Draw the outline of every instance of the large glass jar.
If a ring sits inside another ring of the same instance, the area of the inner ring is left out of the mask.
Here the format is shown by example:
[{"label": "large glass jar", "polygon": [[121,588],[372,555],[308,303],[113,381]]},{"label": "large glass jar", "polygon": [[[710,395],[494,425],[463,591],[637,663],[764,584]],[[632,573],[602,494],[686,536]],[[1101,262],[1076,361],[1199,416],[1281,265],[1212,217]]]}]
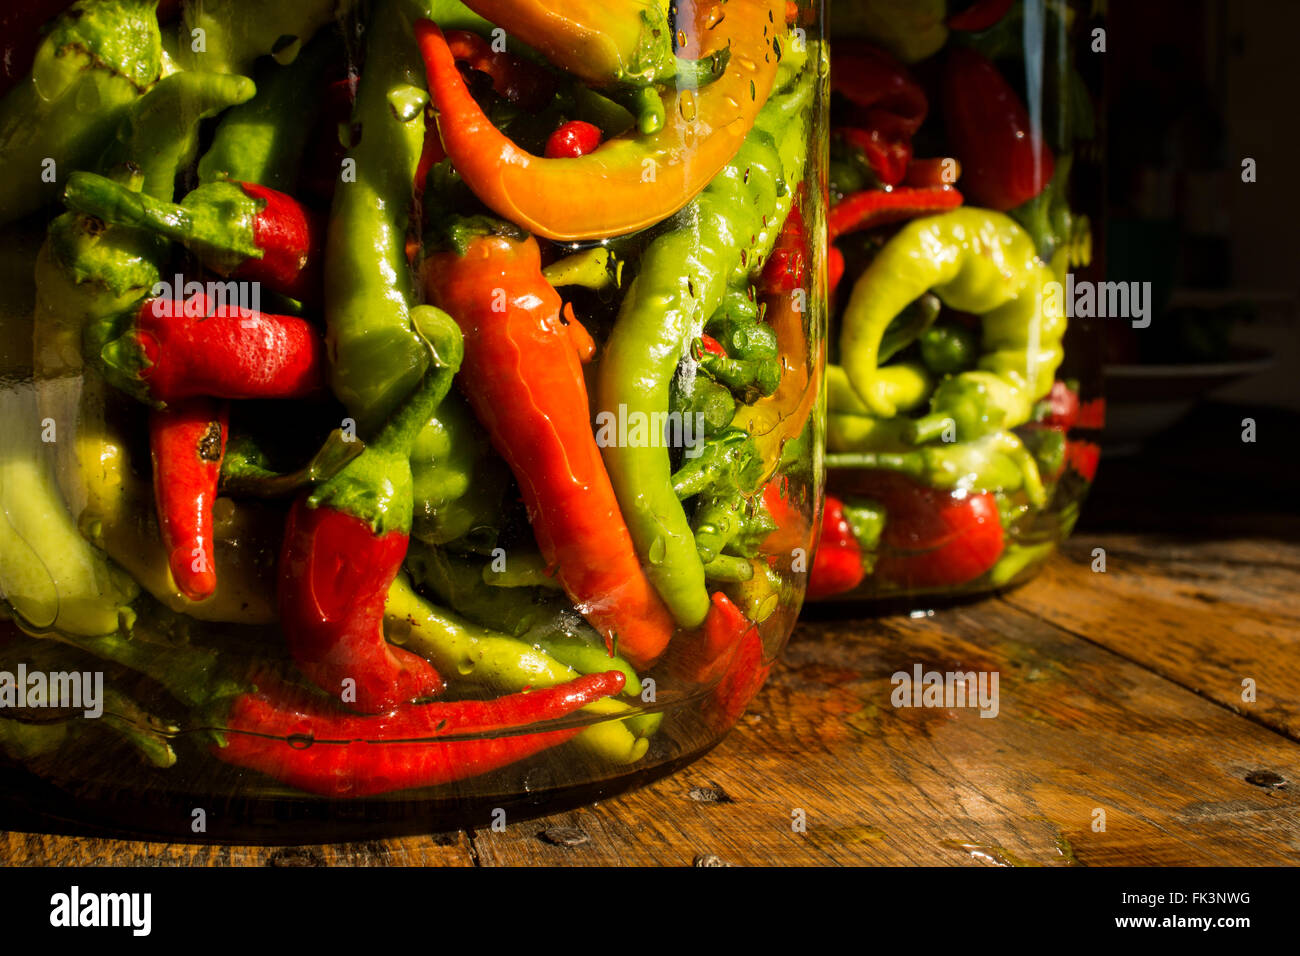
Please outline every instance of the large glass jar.
[{"label": "large glass jar", "polygon": [[160,832],[287,839],[292,820],[384,829],[498,822],[497,812],[593,798],[669,771],[714,746],[739,718],[788,636],[801,605],[821,492],[827,61],[819,3],[758,0],[700,4],[412,0],[269,5],[251,0],[186,5],[160,28],[150,2],[82,0],[56,22],[0,109],[0,221],[4,221],[3,414],[0,483],[0,729],[7,803]]},{"label": "large glass jar", "polygon": [[1089,90],[1077,67],[1076,42],[1096,43],[1080,9],[1064,0],[1017,0],[1013,3],[873,0],[838,0],[833,15],[829,252],[832,323],[828,372],[827,505],[809,597],[834,600],[891,599],[910,605],[1005,588],[1031,576],[1070,532],[1097,464],[1096,432],[1102,424],[1097,341],[1074,316],[1074,303],[1094,279],[1087,200],[1099,144]]}]

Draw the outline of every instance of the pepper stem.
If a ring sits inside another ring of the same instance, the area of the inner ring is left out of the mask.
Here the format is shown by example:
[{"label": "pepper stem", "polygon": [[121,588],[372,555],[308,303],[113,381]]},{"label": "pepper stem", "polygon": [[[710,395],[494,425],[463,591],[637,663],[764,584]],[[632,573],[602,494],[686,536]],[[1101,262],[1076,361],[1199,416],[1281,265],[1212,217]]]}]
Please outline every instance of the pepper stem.
[{"label": "pepper stem", "polygon": [[951,416],[935,412],[912,421],[905,426],[902,433],[903,439],[911,444],[924,444],[939,438],[950,427],[955,428],[955,421]]}]

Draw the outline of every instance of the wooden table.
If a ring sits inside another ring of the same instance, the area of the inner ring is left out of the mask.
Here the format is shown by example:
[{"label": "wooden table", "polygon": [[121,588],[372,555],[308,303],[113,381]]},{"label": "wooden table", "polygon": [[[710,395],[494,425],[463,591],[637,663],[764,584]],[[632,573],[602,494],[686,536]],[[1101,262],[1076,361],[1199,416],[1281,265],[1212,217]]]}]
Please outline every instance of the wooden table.
[{"label": "wooden table", "polygon": [[[1283,864],[1300,862],[1300,548],[1260,538],[1192,543],[1105,532],[1077,536],[1036,581],[1006,596],[925,616],[801,623],[769,682],[735,731],[712,753],[672,777],[592,807],[488,830],[310,847],[199,846],[107,840],[12,832],[0,835],[0,857],[12,863],[267,865],[380,864],[487,866],[518,864],[811,864],[1162,865]],[[987,720],[975,710],[893,708],[891,675],[920,663],[924,670],[999,672],[1000,712]],[[1092,571],[1098,547],[1105,550],[1105,573]],[[1243,680],[1254,680],[1255,701],[1243,701]]]}]

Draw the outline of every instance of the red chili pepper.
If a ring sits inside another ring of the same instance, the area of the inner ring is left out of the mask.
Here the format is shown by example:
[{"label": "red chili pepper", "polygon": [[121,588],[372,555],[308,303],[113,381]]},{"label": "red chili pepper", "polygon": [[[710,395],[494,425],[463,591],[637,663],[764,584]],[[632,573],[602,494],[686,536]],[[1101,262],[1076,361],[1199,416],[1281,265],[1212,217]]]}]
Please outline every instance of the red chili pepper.
[{"label": "red chili pepper", "polygon": [[711,594],[711,606],[703,624],[683,646],[682,653],[673,658],[673,673],[677,679],[700,685],[712,684],[725,674],[745,637],[757,627],[722,591]]},{"label": "red chili pepper", "polygon": [[904,588],[924,588],[953,586],[969,582],[992,568],[1004,550],[1004,538],[995,497],[989,493],[961,496],[922,486],[896,474],[877,473],[870,476],[864,491],[882,502],[887,513],[874,572],[877,578]]},{"label": "red chili pepper", "polygon": [[707,723],[717,732],[724,732],[733,727],[762,686],[772,668],[770,663],[764,664],[764,648],[759,630],[752,627],[744,633],[727,669],[711,695],[706,699],[703,709],[703,715]]},{"label": "red chili pepper", "polygon": [[884,185],[893,186],[901,182],[912,157],[911,140],[924,121],[928,111],[928,103],[924,93],[905,68],[883,51],[862,42],[838,42],[832,69],[832,89],[855,105],[853,128],[838,131],[845,141],[861,150],[878,178]]},{"label": "red chili pepper", "polygon": [[788,479],[785,475],[781,475],[766,484],[762,493],[762,501],[777,528],[764,538],[761,550],[770,555],[789,555],[797,548],[807,548],[809,544],[809,522],[802,511],[793,504],[789,497]]},{"label": "red chili pepper", "polygon": [[872,190],[856,193],[846,197],[832,208],[827,219],[831,240],[845,234],[954,209],[962,205],[964,196],[951,186],[935,188],[914,188],[901,186],[889,191]]},{"label": "red chili pepper", "polygon": [[761,294],[771,296],[784,296],[802,286],[807,279],[807,266],[805,252],[805,230],[800,205],[796,204],[792,208],[768,258],[762,269],[757,287]]},{"label": "red chili pepper", "polygon": [[829,597],[844,593],[858,586],[866,575],[861,546],[854,536],[850,524],[845,516],[843,503],[840,499],[827,495],[823,511],[821,533],[808,583],[807,596],[812,599]]},{"label": "red chili pepper", "polygon": [[1098,467],[1101,451],[1097,444],[1086,441],[1071,440],[1066,442],[1066,464],[1089,482],[1093,482]]},{"label": "red chili pepper", "polygon": [[843,277],[845,269],[845,261],[842,251],[833,243],[828,246],[828,295],[833,297]]},{"label": "red chili pepper", "polygon": [[269,288],[295,299],[313,302],[320,298],[321,268],[324,231],[322,219],[289,195],[254,183],[237,183],[249,197],[265,203],[253,221],[253,243],[262,253],[261,258],[249,257],[231,274],[235,278],[262,282]]},{"label": "red chili pepper", "polygon": [[214,559],[212,506],[217,496],[217,487],[228,434],[228,410],[225,404],[197,397],[162,410],[151,410],[149,428],[153,467],[153,481],[161,535],[168,557],[169,567],[178,589],[191,601],[203,601],[215,592],[217,582]]},{"label": "red chili pepper", "polygon": [[[361,712],[376,713],[418,698],[435,696],[445,685],[426,659],[384,640],[383,614],[387,593],[407,554],[408,534],[398,529],[377,535],[366,520],[328,506],[310,507],[305,497],[294,502],[288,518],[279,570],[279,607],[290,649],[299,668],[318,686],[341,697]],[[346,680],[354,681],[355,700],[347,692]]]},{"label": "red chili pepper", "polygon": [[303,673],[323,690],[365,713],[385,712],[414,699],[432,696],[444,687],[441,678],[426,660],[384,640],[383,612],[386,596],[406,554],[413,509],[410,457],[412,444],[448,391],[461,364],[461,335],[452,320],[438,311],[421,307],[411,311],[416,330],[429,344],[434,360],[420,383],[361,452],[337,473],[298,499],[290,509],[279,567],[279,610],[286,643]]},{"label": "red chili pepper", "polygon": [[549,136],[543,154],[548,158],[576,158],[591,152],[599,145],[602,139],[601,129],[589,123],[575,120],[564,123]]},{"label": "red chili pepper", "polygon": [[1101,430],[1105,426],[1106,408],[1106,400],[1102,398],[1097,398],[1081,404],[1075,422],[1075,426],[1082,429]]},{"label": "red chili pepper", "polygon": [[954,186],[961,176],[960,162],[955,157],[942,157],[926,159],[913,159],[908,168],[903,183],[907,186],[918,188],[941,188]]},{"label": "red chili pepper", "polygon": [[703,352],[725,358],[727,355],[725,348],[714,338],[706,333],[702,333],[699,337],[700,345]]},{"label": "red chili pepper", "polygon": [[608,642],[617,639],[617,650],[637,666],[648,666],[661,654],[676,626],[643,571],[590,426],[589,401],[582,367],[569,333],[560,320],[561,299],[542,275],[537,242],[483,234],[469,240],[464,254],[436,253],[426,263],[427,298],[454,316],[465,337],[465,362],[460,381],[469,401],[518,480],[542,554],[573,601]]},{"label": "red chili pepper", "polygon": [[498,94],[529,112],[535,112],[545,106],[554,95],[555,83],[553,76],[547,71],[506,51],[496,51],[488,40],[470,31],[447,30],[444,37],[454,59],[475,71],[485,74],[491,78],[494,89]]},{"label": "red chili pepper", "polygon": [[945,96],[944,111],[949,140],[961,160],[964,168],[963,188],[976,204],[1001,211],[1012,209],[1039,195],[1054,175],[1054,158],[1040,131],[1032,131],[1026,107],[992,62],[971,49],[956,47],[949,52],[944,77]]},{"label": "red chili pepper", "polygon": [[440,786],[495,770],[572,739],[583,727],[520,733],[545,722],[561,719],[596,701],[622,692],[624,675],[613,671],[585,676],[559,686],[483,701],[472,700],[407,705],[387,715],[363,716],[346,713],[322,699],[268,676],[257,679],[257,691],[236,697],[223,723],[225,746],[214,746],[213,753],[228,764],[259,771],[300,790],[329,797],[361,797],[414,788]]},{"label": "red chili pepper", "polygon": [[323,339],[311,324],[297,317],[266,314],[225,305],[214,307],[201,293],[183,302],[163,299],[148,300],[141,306],[132,329],[103,348],[103,361],[127,379],[137,381],[149,400],[166,403],[201,396],[230,399],[287,399],[304,397],[325,388],[328,364]]},{"label": "red chili pepper", "polygon": [[1066,431],[1074,427],[1078,419],[1080,407],[1077,394],[1063,382],[1055,381],[1046,399],[1049,410],[1047,415],[1040,424]]},{"label": "red chili pepper", "polygon": [[1013,5],[1013,0],[976,0],[967,9],[949,17],[947,23],[948,29],[965,32],[979,32],[990,28],[998,23],[1007,13]]}]

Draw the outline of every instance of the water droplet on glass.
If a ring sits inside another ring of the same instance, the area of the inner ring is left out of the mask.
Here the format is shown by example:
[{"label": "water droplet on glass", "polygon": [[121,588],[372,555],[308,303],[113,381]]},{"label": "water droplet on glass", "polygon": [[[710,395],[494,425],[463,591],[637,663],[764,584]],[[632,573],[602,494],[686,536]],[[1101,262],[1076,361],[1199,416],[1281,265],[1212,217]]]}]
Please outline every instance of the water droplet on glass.
[{"label": "water droplet on glass", "polygon": [[310,734],[291,734],[285,740],[292,749],[305,750],[314,744],[314,737]]},{"label": "water droplet on glass", "polygon": [[683,119],[688,122],[693,122],[698,114],[697,105],[695,96],[693,91],[689,90],[683,90],[679,97],[679,112]]}]

